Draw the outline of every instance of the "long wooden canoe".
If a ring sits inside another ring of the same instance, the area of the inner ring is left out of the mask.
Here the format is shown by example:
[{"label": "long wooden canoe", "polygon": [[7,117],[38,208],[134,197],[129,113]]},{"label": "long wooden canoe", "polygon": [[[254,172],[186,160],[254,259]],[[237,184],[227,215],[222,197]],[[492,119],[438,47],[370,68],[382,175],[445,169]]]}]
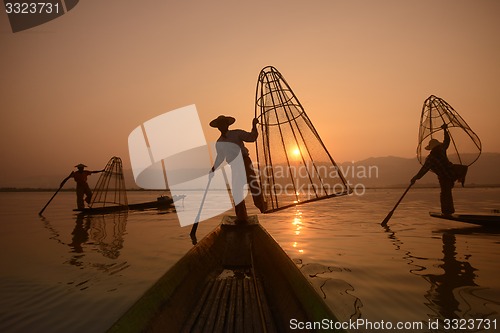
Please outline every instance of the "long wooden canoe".
[{"label": "long wooden canoe", "polygon": [[125,205],[115,205],[100,207],[88,207],[81,209],[74,209],[73,211],[77,212],[80,214],[102,214],[118,212],[130,210],[135,210],[158,209],[164,209],[172,207],[173,203],[178,200],[184,198],[184,196],[174,196],[174,199],[167,196],[163,196],[158,198],[154,201],[140,203],[136,203]]},{"label": "long wooden canoe", "polygon": [[441,213],[433,212],[429,212],[430,216],[432,217],[450,220],[455,221],[468,223],[472,224],[479,225],[490,228],[500,228],[500,215],[498,214],[491,215],[477,214],[457,214],[445,215]]},{"label": "long wooden canoe", "polygon": [[226,216],[218,227],[206,236],[183,257],[163,276],[110,328],[109,332],[285,332],[296,328],[316,325],[316,329],[293,330],[303,332],[319,331],[326,327],[332,332],[337,319],[313,287],[283,250],[259,223],[256,216],[251,217],[247,225],[235,225],[235,218]]}]

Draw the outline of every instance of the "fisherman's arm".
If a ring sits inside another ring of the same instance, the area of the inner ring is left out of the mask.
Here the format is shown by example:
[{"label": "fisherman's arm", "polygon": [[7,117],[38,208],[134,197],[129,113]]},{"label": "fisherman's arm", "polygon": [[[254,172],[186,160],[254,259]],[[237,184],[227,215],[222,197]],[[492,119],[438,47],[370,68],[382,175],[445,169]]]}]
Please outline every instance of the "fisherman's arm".
[{"label": "fisherman's arm", "polygon": [[211,172],[214,172],[222,163],[224,159],[219,157],[221,156],[219,155],[217,155],[217,157],[212,168],[211,167]]},{"label": "fisherman's arm", "polygon": [[214,163],[213,166],[210,171],[209,174],[210,177],[213,177],[213,174],[218,167],[222,164],[225,158],[224,156],[225,156],[224,152],[222,151],[222,147],[220,143],[217,143],[216,145],[216,149],[217,155]]},{"label": "fisherman's arm", "polygon": [[72,172],[61,182],[60,187],[62,187],[64,185],[67,180],[73,176],[73,172]]},{"label": "fisherman's arm", "polygon": [[257,118],[254,118],[252,122],[252,128],[251,132],[248,132],[241,130],[239,134],[240,139],[245,142],[255,142],[258,136],[257,125],[259,122]]},{"label": "fisherman's arm", "polygon": [[451,139],[448,131],[448,127],[447,124],[443,124],[441,127],[444,131],[444,135],[443,146],[446,150],[449,147]]},{"label": "fisherman's arm", "polygon": [[427,159],[426,161],[419,171],[418,172],[411,180],[411,184],[414,184],[416,181],[417,180],[421,179],[430,169],[430,165]]}]

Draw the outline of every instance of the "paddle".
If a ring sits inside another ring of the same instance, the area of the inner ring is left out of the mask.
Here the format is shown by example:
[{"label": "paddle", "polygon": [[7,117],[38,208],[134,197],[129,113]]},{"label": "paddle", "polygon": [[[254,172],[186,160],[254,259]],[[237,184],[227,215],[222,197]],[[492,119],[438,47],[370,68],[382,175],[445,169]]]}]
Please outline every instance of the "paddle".
[{"label": "paddle", "polygon": [[53,195],[43,208],[41,210],[38,214],[40,215],[38,216],[42,216],[42,214],[47,207],[54,198],[64,185],[68,179],[69,178],[67,178],[63,180],[63,181],[60,185],[60,186]]},{"label": "paddle", "polygon": [[195,222],[192,227],[190,234],[190,236],[192,240],[193,245],[196,245],[197,241],[196,237],[196,233],[201,214],[205,199],[213,176],[209,176],[209,179],[203,196],[202,199],[198,213],[195,219]]},{"label": "paddle", "polygon": [[388,214],[386,217],[381,223],[382,226],[386,226],[388,222],[392,216],[394,212],[402,200],[409,190],[413,184],[414,183],[410,183],[410,184],[405,191],[398,201],[394,207]]}]

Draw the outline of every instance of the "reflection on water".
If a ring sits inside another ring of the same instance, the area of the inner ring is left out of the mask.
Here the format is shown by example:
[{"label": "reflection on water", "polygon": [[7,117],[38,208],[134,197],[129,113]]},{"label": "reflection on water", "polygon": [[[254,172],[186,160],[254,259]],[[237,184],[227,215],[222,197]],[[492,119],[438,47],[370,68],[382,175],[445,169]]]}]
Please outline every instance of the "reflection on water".
[{"label": "reflection on water", "polygon": [[[71,233],[71,243],[66,243],[61,240],[61,236],[55,227],[51,224],[49,219],[42,217],[43,224],[50,232],[50,239],[69,247],[71,256],[64,263],[79,267],[91,267],[106,272],[110,274],[114,274],[129,267],[126,262],[116,262],[120,255],[120,251],[124,245],[124,237],[126,229],[127,216],[127,212],[118,212],[110,214],[92,215],[77,214],[75,218],[75,225]],[[106,258],[113,260],[111,263],[101,263],[94,261],[97,257],[93,255],[97,253]]]},{"label": "reflection on water", "polygon": [[305,276],[309,278],[315,288],[323,297],[329,306],[333,309],[335,314],[344,321],[348,319],[355,320],[361,317],[361,309],[363,305],[360,299],[354,295],[355,288],[347,281],[337,278],[344,272],[349,273],[350,269],[333,266],[326,266],[315,263],[301,265],[301,261],[296,261],[296,262]]},{"label": "reflection on water", "polygon": [[[317,291],[325,300],[338,316],[354,320],[361,317],[361,311],[362,303],[360,299],[353,295],[354,287],[346,281],[338,277],[343,272],[349,272],[349,268],[344,268],[333,266],[327,266],[316,263],[311,263],[303,264],[301,259],[293,259],[297,266],[302,272],[311,282]],[[309,227],[303,217],[303,213],[300,206],[296,206],[293,210],[294,214],[291,221],[292,248],[301,256],[305,254],[301,237],[304,237],[304,232],[312,232],[307,228]]]},{"label": "reflection on water", "polygon": [[[416,190],[410,194],[385,229],[379,225],[397,200],[400,191],[382,190],[369,193],[362,197],[354,197],[314,203],[262,216],[261,223],[281,245],[311,282],[340,320],[356,319],[361,318],[396,322],[400,320],[420,322],[426,324],[435,319],[498,319],[500,311],[498,280],[498,232],[448,221],[435,220],[426,213],[435,202],[434,190]],[[463,193],[457,193],[457,206],[478,212],[495,207],[498,190],[484,191],[468,189]]]},{"label": "reflection on water", "polygon": [[[392,218],[387,229],[381,228],[380,223],[400,196],[401,190],[369,190],[365,195],[331,199],[259,216],[260,222],[294,260],[339,318],[345,320],[362,318],[373,321],[417,321],[426,323],[432,318],[483,318],[500,319],[500,286],[498,276],[500,234],[464,224],[430,218],[426,212],[434,205],[438,206],[439,189],[414,189],[409,193]],[[190,228],[181,228],[176,214],[150,211],[91,216],[77,216],[73,214],[74,193],[65,192],[56,198],[46,212],[46,219],[40,220],[37,213],[47,200],[47,193],[0,193],[2,230],[0,244],[0,261],[2,265],[0,276],[0,332],[103,332],[124,312],[170,267],[192,247],[189,236]],[[468,211],[483,212],[499,208],[500,189],[465,189],[455,192],[456,207],[466,207]],[[220,221],[218,217],[199,224],[198,235],[202,237],[211,231]],[[150,193],[134,192],[132,200],[138,202],[148,201]],[[249,214],[259,213],[248,203]]]},{"label": "reflection on water", "polygon": [[430,302],[429,307],[434,311],[442,318],[462,318],[458,314],[460,310],[460,303],[454,294],[455,290],[464,289],[463,287],[474,286],[478,286],[474,282],[476,275],[474,274],[475,268],[472,267],[469,262],[457,260],[456,255],[457,254],[455,245],[456,241],[455,234],[446,232],[442,234],[443,250],[443,255],[442,264],[438,266],[443,270],[443,274],[424,274],[423,276],[430,284],[430,288],[425,296]]},{"label": "reflection on water", "polygon": [[292,226],[294,238],[292,240],[292,247],[296,249],[299,253],[304,253],[304,250],[301,248],[300,237],[303,226],[302,219],[302,214],[301,210],[297,207],[295,207],[295,215],[293,219]]},{"label": "reflection on water", "polygon": [[[437,260],[441,263],[436,266],[443,273],[433,274],[426,273],[432,267],[425,267],[426,263],[434,263],[430,258],[416,257],[408,250],[404,250],[404,244],[387,224],[384,228],[389,238],[398,252],[403,251],[403,257],[412,267],[409,272],[422,278],[429,283],[429,287],[424,296],[429,302],[425,304],[433,312],[427,316],[432,319],[455,319],[464,318],[479,319],[493,318],[498,313],[488,308],[488,304],[500,305],[500,303],[486,297],[487,289],[478,287],[475,282],[476,276],[476,269],[469,263],[470,254],[464,254],[465,261],[457,259],[456,233],[467,234],[466,229],[442,230],[441,240],[442,244],[442,259]],[[468,228],[474,232],[483,231],[489,233],[493,231],[479,227]]]},{"label": "reflection on water", "polygon": [[90,235],[92,241],[96,242],[98,252],[104,256],[113,259],[118,258],[124,242],[123,237],[124,236],[127,217],[127,213],[116,214],[110,214],[98,216],[93,218],[90,224]]},{"label": "reflection on water", "polygon": [[[37,213],[47,201],[47,192],[22,193],[0,193],[0,219],[2,226],[0,237],[0,262],[2,266],[0,279],[0,332],[104,332],[121,315],[172,265],[191,247],[186,230],[180,227],[175,214],[157,210],[90,216],[77,215],[72,211],[74,204],[74,192],[60,192],[41,218]],[[131,196],[134,202],[147,202],[157,194],[134,192]],[[215,225],[207,221],[198,229],[201,237]]]},{"label": "reflection on water", "polygon": [[68,244],[73,251],[71,252],[79,253],[83,253],[83,249],[82,244],[88,241],[89,237],[88,235],[88,231],[90,227],[90,220],[88,217],[85,222],[83,215],[77,215],[75,227],[72,233],[73,237],[72,238],[72,243]]}]

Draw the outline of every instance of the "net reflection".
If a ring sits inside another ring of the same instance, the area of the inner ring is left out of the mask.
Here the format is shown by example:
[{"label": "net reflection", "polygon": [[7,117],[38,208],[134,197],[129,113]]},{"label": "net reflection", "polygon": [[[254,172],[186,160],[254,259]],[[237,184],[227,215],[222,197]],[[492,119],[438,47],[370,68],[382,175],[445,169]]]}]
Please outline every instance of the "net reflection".
[{"label": "net reflection", "polygon": [[[117,264],[116,261],[119,257],[124,245],[124,235],[126,230],[127,212],[110,214],[92,215],[76,214],[74,228],[70,232],[69,242],[64,233],[59,232],[62,226],[56,227],[47,218],[42,218],[45,228],[49,231],[50,235],[49,239],[53,240],[62,245],[69,247],[70,258],[63,263],[81,267],[85,266],[94,267],[108,271],[113,267],[121,266],[121,270],[129,266],[126,264]],[[97,263],[103,259],[112,260],[112,263]]]},{"label": "net reflection", "polygon": [[[71,243],[67,244],[70,248],[73,255],[64,263],[84,269],[88,271],[96,270],[106,274],[113,275],[129,267],[127,262],[119,262],[120,251],[123,247],[127,213],[118,213],[99,215],[88,215],[78,214],[75,221],[75,226],[71,234],[72,238]],[[85,290],[91,286],[97,281],[96,276],[82,280],[67,283],[73,285],[81,290]]]},{"label": "net reflection", "polygon": [[99,253],[108,258],[115,259],[119,257],[124,241],[123,236],[125,232],[127,213],[121,214],[111,214],[103,215],[98,218],[94,218],[90,226],[90,236],[97,246],[96,248]]}]

